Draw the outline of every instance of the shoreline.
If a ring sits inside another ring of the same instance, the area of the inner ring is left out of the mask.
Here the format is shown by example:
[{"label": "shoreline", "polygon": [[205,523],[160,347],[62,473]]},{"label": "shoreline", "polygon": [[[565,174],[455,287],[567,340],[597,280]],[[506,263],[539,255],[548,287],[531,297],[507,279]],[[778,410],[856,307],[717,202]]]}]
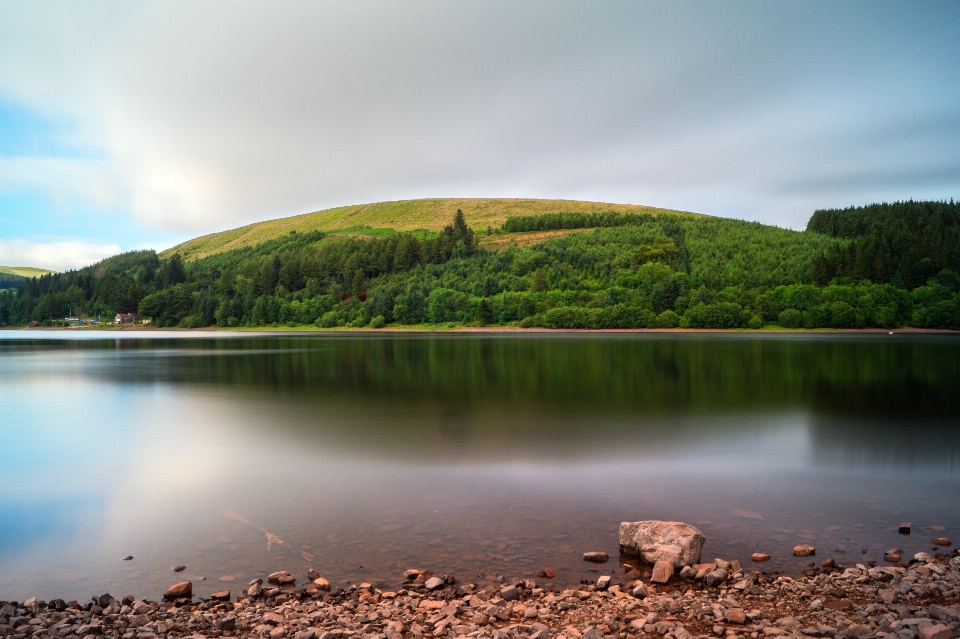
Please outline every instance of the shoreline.
[{"label": "shoreline", "polygon": [[305,579],[282,571],[254,581],[239,592],[220,591],[205,599],[193,599],[190,581],[173,585],[162,600],[153,601],[128,595],[119,600],[106,593],[88,603],[28,600],[22,603],[0,601],[0,637],[45,637],[69,639],[101,635],[115,639],[150,639],[182,637],[268,637],[272,639],[425,639],[436,637],[479,639],[685,639],[712,636],[734,639],[833,637],[843,639],[952,639],[960,636],[960,556],[918,554],[910,563],[879,567],[859,564],[845,568],[813,563],[805,575],[797,578],[761,572],[762,563],[742,568],[735,562],[698,563],[698,574],[674,572],[666,583],[652,583],[649,565],[603,571],[597,582],[568,587],[555,583],[557,575],[547,568],[536,578],[513,578],[478,584],[429,571],[409,569],[402,587],[395,589],[364,583],[335,588],[311,569]]},{"label": "shoreline", "polygon": [[150,332],[163,333],[178,332],[201,333],[233,333],[237,334],[252,333],[286,334],[295,333],[368,333],[373,334],[396,333],[469,333],[592,334],[684,334],[783,335],[884,334],[937,334],[960,335],[960,330],[906,327],[890,329],[876,328],[844,329],[821,328],[813,329],[789,329],[780,327],[719,329],[701,328],[633,328],[584,329],[568,328],[555,329],[540,327],[527,328],[506,326],[457,326],[453,327],[437,326],[395,326],[379,328],[361,327],[340,327],[324,328],[313,326],[217,327],[189,328],[167,327],[161,328],[139,325],[131,326],[106,324],[93,326],[51,327],[2,327],[0,331],[95,332]]}]

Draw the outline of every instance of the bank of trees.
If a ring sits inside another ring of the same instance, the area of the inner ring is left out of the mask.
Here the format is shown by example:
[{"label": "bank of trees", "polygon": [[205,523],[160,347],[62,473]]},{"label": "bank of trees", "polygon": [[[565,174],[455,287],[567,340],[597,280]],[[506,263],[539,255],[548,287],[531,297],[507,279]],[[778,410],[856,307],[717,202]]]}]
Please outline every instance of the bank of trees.
[{"label": "bank of trees", "polygon": [[[571,229],[577,231],[533,246],[483,250],[460,214],[439,234],[398,233],[370,240],[317,233],[295,233],[253,246],[186,263],[176,255],[164,260],[151,251],[124,254],[78,271],[31,280],[17,292],[0,293],[0,325],[18,325],[61,318],[70,306],[81,306],[87,314],[138,311],[159,326],[203,327],[298,325],[376,327],[397,324],[506,324],[562,328],[671,327],[757,328],[773,322],[785,327],[838,328],[913,326],[960,328],[960,276],[948,265],[911,287],[903,277],[884,280],[837,275],[825,282],[819,280],[814,262],[845,252],[863,236],[846,237],[852,224],[842,214],[820,215],[814,229],[801,233],[750,223],[694,215],[564,214],[509,219],[501,231]],[[942,249],[930,262],[956,249],[931,241]],[[950,230],[931,237],[951,238]]]}]

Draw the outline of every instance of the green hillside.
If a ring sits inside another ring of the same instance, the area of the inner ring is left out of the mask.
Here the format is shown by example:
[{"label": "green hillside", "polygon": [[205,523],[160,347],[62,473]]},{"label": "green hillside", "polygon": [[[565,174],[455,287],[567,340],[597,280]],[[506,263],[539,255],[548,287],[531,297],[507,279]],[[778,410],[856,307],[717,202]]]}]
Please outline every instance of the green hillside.
[{"label": "green hillside", "polygon": [[952,203],[901,203],[818,213],[805,233],[750,222],[656,209],[570,202],[523,201],[520,215],[499,201],[475,201],[474,218],[489,221],[471,226],[465,213],[455,211],[444,225],[434,218],[437,209],[459,201],[433,200],[350,208],[360,220],[321,214],[312,223],[329,225],[333,231],[290,229],[284,219],[197,240],[182,247],[191,259],[174,250],[161,257],[151,250],[125,253],[73,272],[24,281],[17,291],[0,292],[0,326],[22,326],[31,321],[55,326],[70,308],[101,316],[137,311],[158,327],[247,327],[378,328],[386,326],[509,326],[559,328],[850,328],[903,326],[960,329],[960,276],[957,272],[960,206]]},{"label": "green hillside", "polygon": [[38,277],[57,272],[55,271],[33,267],[13,266],[0,266],[0,273],[7,273],[27,278]]},{"label": "green hillside", "polygon": [[572,211],[587,213],[615,212],[620,213],[639,213],[678,212],[665,209],[635,205],[559,200],[520,199],[459,199],[447,198],[398,201],[348,206],[262,222],[193,239],[162,252],[160,257],[167,258],[178,252],[187,262],[226,251],[255,245],[295,231],[299,233],[318,230],[336,234],[375,235],[377,229],[391,229],[397,231],[427,230],[437,232],[450,221],[457,210],[462,210],[468,225],[480,231],[490,226],[498,229],[509,216],[530,216]]}]

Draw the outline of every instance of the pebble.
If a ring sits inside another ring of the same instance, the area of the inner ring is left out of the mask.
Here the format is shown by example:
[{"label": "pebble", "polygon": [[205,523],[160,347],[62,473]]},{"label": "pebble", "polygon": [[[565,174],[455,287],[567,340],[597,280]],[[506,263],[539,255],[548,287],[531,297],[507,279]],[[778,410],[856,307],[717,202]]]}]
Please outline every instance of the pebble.
[{"label": "pebble", "polygon": [[598,578],[596,584],[596,588],[601,591],[606,590],[610,587],[612,576],[602,576]]},{"label": "pebble", "polygon": [[759,563],[768,561],[772,558],[769,554],[758,552],[752,554],[752,561]]},{"label": "pebble", "polygon": [[815,555],[816,550],[813,546],[805,544],[794,547],[793,551],[793,555],[799,557]]},{"label": "pebble", "polygon": [[948,547],[952,545],[950,539],[946,537],[938,537],[931,540],[932,543],[937,546]]},{"label": "pebble", "polygon": [[424,584],[425,588],[431,591],[435,590],[443,586],[444,584],[443,580],[437,577],[433,577],[426,580]]},{"label": "pebble", "polygon": [[606,563],[609,559],[609,555],[604,552],[585,552],[583,555],[583,559],[586,561],[596,563]]},{"label": "pebble", "polygon": [[551,567],[547,567],[537,575],[542,578],[549,579],[554,579],[557,575],[556,571]]},{"label": "pebble", "polygon": [[177,573],[186,570],[186,566],[182,565],[172,566],[172,571]]}]

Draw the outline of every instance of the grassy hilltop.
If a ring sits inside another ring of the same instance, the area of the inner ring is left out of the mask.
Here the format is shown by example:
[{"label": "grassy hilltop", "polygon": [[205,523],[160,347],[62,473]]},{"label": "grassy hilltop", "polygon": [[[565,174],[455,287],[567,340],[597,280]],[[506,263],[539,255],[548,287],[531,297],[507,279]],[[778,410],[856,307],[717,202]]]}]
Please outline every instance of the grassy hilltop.
[{"label": "grassy hilltop", "polygon": [[252,246],[292,232],[324,231],[328,233],[367,236],[381,235],[383,230],[404,231],[416,231],[421,230],[438,232],[450,221],[457,210],[462,210],[467,224],[478,231],[491,226],[498,229],[509,216],[531,216],[572,211],[591,213],[613,212],[622,213],[679,213],[671,210],[636,205],[562,200],[519,199],[467,199],[446,198],[397,201],[347,206],[256,223],[242,227],[195,238],[162,252],[161,257],[166,258],[178,252],[187,262],[226,251]]},{"label": "grassy hilltop", "polygon": [[0,273],[7,273],[27,278],[38,277],[57,272],[51,270],[31,267],[15,266],[0,266]]}]

